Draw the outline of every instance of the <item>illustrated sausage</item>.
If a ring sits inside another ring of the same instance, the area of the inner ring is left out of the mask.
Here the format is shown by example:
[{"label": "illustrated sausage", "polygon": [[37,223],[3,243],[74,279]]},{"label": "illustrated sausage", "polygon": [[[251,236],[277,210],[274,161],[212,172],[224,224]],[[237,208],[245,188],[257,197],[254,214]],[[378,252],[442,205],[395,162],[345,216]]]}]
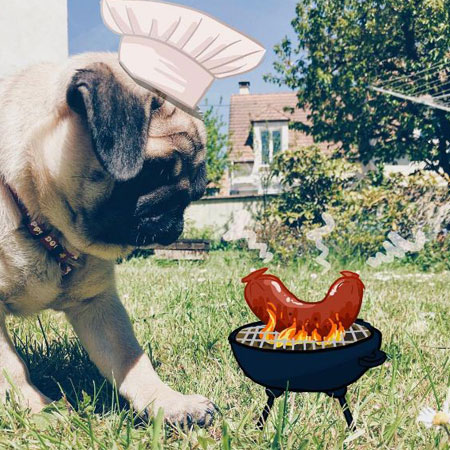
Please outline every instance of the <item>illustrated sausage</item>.
[{"label": "illustrated sausage", "polygon": [[241,280],[246,283],[244,294],[247,303],[254,314],[266,325],[263,332],[277,331],[282,333],[277,337],[298,340],[311,338],[318,341],[340,339],[344,331],[352,325],[358,316],[361,306],[363,297],[364,285],[356,273],[348,271],[339,272],[343,275],[332,284],[323,300],[316,302],[305,302],[299,299],[287,289],[278,277],[264,273],[269,269],[263,268],[251,273]]}]

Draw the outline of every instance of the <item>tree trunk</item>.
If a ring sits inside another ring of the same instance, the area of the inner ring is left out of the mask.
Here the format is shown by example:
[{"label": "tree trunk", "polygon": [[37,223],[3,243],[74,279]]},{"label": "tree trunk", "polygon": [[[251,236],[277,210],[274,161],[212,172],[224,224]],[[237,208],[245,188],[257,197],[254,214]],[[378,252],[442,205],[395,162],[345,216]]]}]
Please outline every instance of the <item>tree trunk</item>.
[{"label": "tree trunk", "polygon": [[438,119],[439,125],[439,153],[438,158],[440,169],[441,167],[446,175],[450,178],[450,122],[447,118],[445,112],[441,110],[437,110],[436,113]]},{"label": "tree trunk", "polygon": [[413,13],[414,14],[412,9],[406,9],[402,15],[402,31],[404,35],[405,42],[405,52],[409,60],[418,60],[417,48],[416,48],[415,25]]}]

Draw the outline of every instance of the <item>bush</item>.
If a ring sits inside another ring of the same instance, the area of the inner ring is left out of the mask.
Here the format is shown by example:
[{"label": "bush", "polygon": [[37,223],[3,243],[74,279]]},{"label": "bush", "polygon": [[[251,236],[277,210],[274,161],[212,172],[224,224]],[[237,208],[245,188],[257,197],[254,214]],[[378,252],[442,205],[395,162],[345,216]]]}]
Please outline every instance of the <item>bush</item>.
[{"label": "bush", "polygon": [[306,239],[306,232],[324,225],[321,214],[327,212],[332,215],[336,223],[335,230],[323,239],[334,254],[345,260],[358,258],[366,260],[380,251],[385,252],[382,245],[390,231],[395,231],[406,239],[411,240],[419,229],[425,232],[429,240],[424,251],[407,257],[405,261],[414,262],[426,268],[441,261],[441,266],[446,268],[450,256],[447,231],[450,227],[450,200],[448,187],[438,185],[435,177],[420,173],[408,176],[397,174],[386,178],[381,170],[374,172],[363,178],[359,173],[358,165],[350,163],[336,154],[326,155],[316,147],[308,147],[282,153],[274,160],[271,175],[278,178],[284,190],[279,197],[267,200],[267,205],[260,214],[260,233],[275,253],[284,259],[306,254],[315,249],[315,244]]},{"label": "bush", "polygon": [[281,153],[276,156],[272,165],[269,179],[276,179],[282,187],[282,192],[279,196],[267,198],[257,218],[260,225],[259,233],[263,241],[268,243],[269,247],[281,258],[286,259],[305,252],[309,246],[304,237],[304,230],[310,228],[317,223],[321,223],[321,215],[329,206],[339,202],[344,190],[351,182],[354,177],[352,173],[352,166],[342,159],[330,157],[314,146],[297,149]]},{"label": "bush", "polygon": [[378,184],[374,186],[372,178],[362,180],[349,191],[345,197],[343,202],[330,208],[330,213],[335,216],[339,224],[336,231],[332,236],[339,249],[346,249],[345,253],[364,257],[382,250],[382,244],[389,232],[394,231],[406,239],[414,239],[415,233],[420,230],[424,232],[429,239],[435,240],[439,232],[449,225],[449,209],[447,215],[436,221],[439,209],[446,206],[450,200],[447,189],[439,188],[433,179],[420,174],[410,176],[398,175],[385,178]]},{"label": "bush", "polygon": [[273,201],[272,205],[282,223],[292,228],[300,229],[306,223],[320,223],[321,215],[325,208],[339,203],[345,190],[355,178],[355,167],[342,158],[330,157],[314,145],[294,151],[281,152],[275,159],[272,168],[272,178],[278,178],[283,190],[280,196]]},{"label": "bush", "polygon": [[205,226],[201,228],[197,228],[192,220],[185,219],[184,230],[180,238],[181,239],[199,239],[208,240],[210,243],[210,250],[222,250],[237,249],[244,248],[242,242],[227,242],[222,239],[220,233],[218,229],[212,226]]},{"label": "bush", "polygon": [[416,253],[407,254],[404,260],[405,263],[411,263],[419,267],[423,270],[428,270],[432,269],[437,271],[450,270],[450,233],[441,232],[435,240],[427,242],[424,247],[423,251]]},{"label": "bush", "polygon": [[184,227],[182,235],[181,234],[180,239],[194,239],[213,240],[217,238],[217,231],[211,226],[207,226],[200,228],[195,227],[193,221],[185,218],[184,223]]}]

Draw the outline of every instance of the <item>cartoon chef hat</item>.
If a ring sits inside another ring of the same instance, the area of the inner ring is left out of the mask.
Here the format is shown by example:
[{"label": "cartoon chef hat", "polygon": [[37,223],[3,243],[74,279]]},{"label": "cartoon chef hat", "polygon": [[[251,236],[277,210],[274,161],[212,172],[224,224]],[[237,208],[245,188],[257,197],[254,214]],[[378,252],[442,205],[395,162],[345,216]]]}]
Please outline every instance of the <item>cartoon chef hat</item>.
[{"label": "cartoon chef hat", "polygon": [[194,109],[215,78],[223,78],[243,73],[253,69],[262,61],[265,51],[261,44],[202,12],[176,4],[145,0],[102,0],[102,15],[104,23],[114,32],[122,35],[119,52],[119,60],[122,66],[135,81],[147,88],[160,91],[182,105]]}]

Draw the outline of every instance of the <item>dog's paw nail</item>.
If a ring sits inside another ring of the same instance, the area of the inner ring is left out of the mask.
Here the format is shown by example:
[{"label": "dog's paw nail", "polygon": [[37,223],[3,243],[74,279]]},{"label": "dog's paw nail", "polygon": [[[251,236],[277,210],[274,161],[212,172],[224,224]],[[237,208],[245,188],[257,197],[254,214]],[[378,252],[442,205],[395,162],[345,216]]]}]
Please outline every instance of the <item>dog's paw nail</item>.
[{"label": "dog's paw nail", "polygon": [[191,428],[195,425],[202,426],[200,427],[209,426],[212,422],[215,414],[216,408],[214,404],[206,398],[200,395],[183,395],[179,393],[175,393],[167,397],[166,397],[159,402],[155,407],[163,407],[165,419],[168,424],[178,426]]}]

